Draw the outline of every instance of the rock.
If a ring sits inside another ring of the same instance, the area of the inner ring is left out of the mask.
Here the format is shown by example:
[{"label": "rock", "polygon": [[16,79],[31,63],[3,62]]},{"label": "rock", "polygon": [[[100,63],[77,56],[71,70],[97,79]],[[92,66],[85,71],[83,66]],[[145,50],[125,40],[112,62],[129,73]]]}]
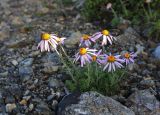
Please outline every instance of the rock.
[{"label": "rock", "polygon": [[42,69],[43,72],[49,74],[51,74],[57,72],[60,66],[52,65],[47,65],[49,66],[45,66],[44,69]]},{"label": "rock", "polygon": [[[68,103],[64,110],[58,111],[59,113],[57,114],[70,115],[102,115],[135,115],[133,111],[124,106],[118,102],[109,97],[106,97],[96,92],[87,92],[82,94],[74,100],[77,100],[77,102],[71,103],[70,104]],[[76,98],[75,95],[74,98]],[[70,100],[72,100],[71,98]]]},{"label": "rock", "polygon": [[44,63],[44,68],[45,66],[54,65],[59,65],[60,64],[60,60],[56,53],[55,52],[53,53],[48,53],[44,56],[41,58],[41,62]]},{"label": "rock", "polygon": [[82,35],[78,30],[77,32],[73,32],[68,39],[65,40],[64,43],[65,44],[67,48],[74,48],[76,44],[77,45],[79,43],[80,39],[82,36]]},{"label": "rock", "polygon": [[12,104],[6,104],[6,112],[12,112],[12,110],[14,110],[16,108],[16,104],[14,103]]},{"label": "rock", "polygon": [[23,82],[28,81],[33,73],[33,70],[31,66],[32,66],[33,62],[34,59],[32,58],[28,58],[20,62],[19,67],[19,74],[21,78],[21,79]]},{"label": "rock", "polygon": [[1,31],[0,32],[0,41],[2,41],[8,38],[10,36],[8,35],[9,33],[10,32],[3,30]]},{"label": "rock", "polygon": [[8,75],[8,71],[6,71],[1,73],[0,72],[0,76],[5,77],[9,76]]},{"label": "rock", "polygon": [[11,16],[11,18],[12,22],[10,22],[14,25],[22,25],[23,23],[22,19],[20,17],[16,16]]},{"label": "rock", "polygon": [[131,107],[134,112],[139,115],[148,115],[152,112],[158,109],[159,109],[160,102],[156,99],[156,97],[152,94],[151,93],[149,90],[139,90],[137,91],[131,95],[128,99],[128,103],[131,103]]},{"label": "rock", "polygon": [[148,87],[146,88],[151,87],[155,87],[155,83],[154,80],[150,79],[145,79],[143,80],[139,83],[143,86]]},{"label": "rock", "polygon": [[8,38],[9,38],[10,33],[10,29],[9,25],[5,22],[1,21],[0,26],[0,41],[2,41]]},{"label": "rock", "polygon": [[125,30],[124,34],[127,36],[134,35],[136,38],[136,36],[139,37],[141,36],[131,27],[129,27]]},{"label": "rock", "polygon": [[22,45],[22,42],[23,44],[26,39],[27,38],[25,38],[21,38],[20,40],[16,40],[12,41],[12,40],[5,42],[5,45],[10,48],[18,47]]},{"label": "rock", "polygon": [[51,115],[51,111],[48,106],[45,102],[41,102],[37,105],[36,110],[39,114],[46,115]]},{"label": "rock", "polygon": [[29,104],[29,111],[32,111],[34,107],[34,105],[33,104]]},{"label": "rock", "polygon": [[160,115],[160,109],[156,109],[158,110],[153,111],[150,115]]},{"label": "rock", "polygon": [[33,71],[32,67],[26,67],[22,66],[20,67],[19,68],[19,75],[22,76],[28,76],[32,75]]},{"label": "rock", "polygon": [[27,101],[29,101],[31,98],[31,96],[24,96],[23,99]]},{"label": "rock", "polygon": [[15,98],[11,95],[7,96],[5,99],[5,103],[15,103]]},{"label": "rock", "polygon": [[3,43],[9,48],[17,48],[24,47],[29,44],[33,42],[33,39],[29,39],[24,37],[20,38],[13,38],[6,42]]},{"label": "rock", "polygon": [[45,7],[44,7],[40,9],[38,13],[43,14],[45,14],[49,12],[49,8]]},{"label": "rock", "polygon": [[140,37],[136,31],[130,27],[129,28],[125,30],[124,34],[122,34],[116,37],[117,40],[117,44],[124,46],[130,45],[131,46],[135,46],[136,43],[141,43],[140,38]]},{"label": "rock", "polygon": [[49,81],[48,86],[52,88],[57,88],[61,86],[60,81],[56,80],[58,79],[50,78]]},{"label": "rock", "polygon": [[155,52],[154,50],[154,54],[153,52],[155,58],[160,59],[160,46],[159,46],[157,48],[156,46]]},{"label": "rock", "polygon": [[11,63],[15,66],[19,65],[18,64],[17,60],[12,60]]},{"label": "rock", "polygon": [[21,105],[26,105],[27,103],[28,102],[24,99],[19,102]]},{"label": "rock", "polygon": [[52,109],[55,110],[56,110],[57,104],[58,106],[58,101],[57,100],[53,100],[52,105]]},{"label": "rock", "polygon": [[55,96],[56,95],[50,95],[47,97],[47,101],[51,101]]},{"label": "rock", "polygon": [[20,62],[20,65],[23,66],[31,66],[33,63],[34,58],[28,58]]},{"label": "rock", "polygon": [[136,47],[137,51],[134,53],[137,55],[142,53],[143,51],[144,53],[144,46],[142,46],[139,44],[137,44]]}]

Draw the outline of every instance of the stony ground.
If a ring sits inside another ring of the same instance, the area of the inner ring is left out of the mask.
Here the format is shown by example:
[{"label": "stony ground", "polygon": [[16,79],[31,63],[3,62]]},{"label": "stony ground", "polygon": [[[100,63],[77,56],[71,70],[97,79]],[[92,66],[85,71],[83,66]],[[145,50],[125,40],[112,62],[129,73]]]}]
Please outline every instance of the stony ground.
[{"label": "stony ground", "polygon": [[[56,114],[57,109],[57,105],[66,94],[67,93],[63,81],[67,76],[61,72],[61,64],[56,54],[54,53],[41,53],[36,49],[37,45],[40,40],[39,37],[41,32],[54,32],[60,35],[68,37],[72,40],[73,44],[77,42],[72,39],[76,36],[81,36],[81,33],[91,33],[95,32],[97,27],[89,23],[85,22],[76,9],[72,6],[63,7],[53,0],[40,0],[36,1],[32,0],[0,0],[0,66],[0,114],[4,115],[7,114],[19,114],[17,115],[33,113],[34,114],[52,115]],[[133,109],[135,113],[147,112],[147,114],[152,114],[160,108],[159,102],[160,98],[160,62],[157,55],[154,58],[154,49],[159,45],[151,40],[146,40],[140,36],[132,27],[120,29],[117,45],[121,50],[128,49],[131,51],[137,51],[138,57],[136,64],[130,66],[129,78],[124,83],[123,88],[118,95],[113,96],[112,98],[120,102],[129,108]],[[142,95],[141,103],[132,97],[138,96],[136,95]],[[141,110],[137,110],[137,105],[141,107],[143,108]],[[156,102],[159,105],[152,107]],[[152,99],[154,102],[147,101]],[[145,95],[151,95],[149,98]]]}]

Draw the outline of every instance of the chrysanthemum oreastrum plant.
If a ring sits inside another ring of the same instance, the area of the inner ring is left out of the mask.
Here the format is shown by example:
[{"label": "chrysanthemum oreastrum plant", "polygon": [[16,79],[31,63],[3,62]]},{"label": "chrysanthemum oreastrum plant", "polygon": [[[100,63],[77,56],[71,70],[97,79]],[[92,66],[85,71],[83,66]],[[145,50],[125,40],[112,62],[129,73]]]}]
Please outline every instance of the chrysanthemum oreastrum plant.
[{"label": "chrysanthemum oreastrum plant", "polygon": [[65,67],[72,79],[70,80],[66,80],[66,86],[72,91],[77,90],[84,91],[88,91],[92,90],[97,91],[106,95],[110,95],[114,94],[117,89],[122,77],[124,76],[125,71],[124,66],[126,66],[132,63],[134,63],[134,59],[136,56],[132,51],[131,53],[127,52],[125,54],[121,55],[120,54],[116,55],[115,56],[113,52],[106,52],[106,48],[110,45],[115,41],[116,41],[116,37],[112,36],[108,30],[103,30],[92,35],[88,35],[84,34],[80,39],[79,49],[78,49],[76,54],[74,60],[71,60],[65,51],[63,47],[64,41],[67,38],[61,37],[63,38],[59,37],[55,34],[42,33],[41,38],[42,39],[38,45],[38,48],[42,51],[40,52],[47,51],[56,51],[61,60]]}]

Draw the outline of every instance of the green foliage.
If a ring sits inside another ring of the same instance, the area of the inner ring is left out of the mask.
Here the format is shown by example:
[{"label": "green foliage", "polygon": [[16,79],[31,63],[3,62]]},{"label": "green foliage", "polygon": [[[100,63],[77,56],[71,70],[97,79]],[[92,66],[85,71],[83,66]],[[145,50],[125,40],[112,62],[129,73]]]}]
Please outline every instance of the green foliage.
[{"label": "green foliage", "polygon": [[77,69],[74,73],[74,75],[77,81],[77,83],[74,82],[70,80],[67,80],[65,83],[68,88],[72,91],[76,90],[80,90],[81,92],[90,91],[96,91],[105,95],[112,95],[116,93],[119,89],[119,84],[121,80],[122,77],[123,79],[125,75],[125,71],[121,69],[114,72],[105,72],[101,69],[103,68],[98,67],[98,64],[96,63],[91,63],[93,64],[88,64],[88,65],[82,68],[77,68]]},{"label": "green foliage", "polygon": [[[152,0],[152,2],[148,3],[145,2],[145,0],[86,0],[82,13],[89,21],[96,21],[98,20],[102,22],[100,23],[104,23],[101,21],[105,20],[109,22],[111,22],[112,26],[116,26],[119,24],[120,20],[120,18],[130,20],[134,25],[138,25],[142,26],[150,24],[150,23],[154,23],[152,27],[151,28],[150,34],[151,36],[159,38],[160,36],[160,34],[159,33],[155,35],[155,33],[159,32],[158,23],[159,25],[160,13],[159,7],[160,3],[160,0]],[[109,10],[106,9],[106,7],[108,3],[112,3],[112,8]]]},{"label": "green foliage", "polygon": [[94,20],[101,19],[102,17],[103,12],[101,10],[101,6],[109,0],[93,0],[95,1],[91,0],[86,0],[85,4],[84,5],[84,9],[82,11],[83,13],[82,14],[89,20],[93,21]]}]

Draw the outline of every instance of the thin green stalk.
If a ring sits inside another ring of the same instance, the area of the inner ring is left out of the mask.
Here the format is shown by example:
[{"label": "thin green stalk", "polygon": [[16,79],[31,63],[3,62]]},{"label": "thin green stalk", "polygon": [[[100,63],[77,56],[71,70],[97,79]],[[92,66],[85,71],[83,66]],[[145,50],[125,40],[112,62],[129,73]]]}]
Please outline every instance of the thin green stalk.
[{"label": "thin green stalk", "polygon": [[148,3],[148,8],[150,17],[152,18],[153,17],[151,9],[150,3]]},{"label": "thin green stalk", "polygon": [[87,85],[89,88],[91,80],[90,71],[90,64],[88,64],[87,67],[87,71],[88,81]]},{"label": "thin green stalk", "polygon": [[148,13],[144,7],[144,5],[142,5],[144,12],[147,18],[148,23],[150,21],[150,17]]},{"label": "thin green stalk", "polygon": [[118,16],[116,12],[112,7],[111,9],[115,18],[116,18],[117,20]]},{"label": "thin green stalk", "polygon": [[125,16],[128,16],[128,12],[122,0],[120,0],[120,2],[122,6]]},{"label": "thin green stalk", "polygon": [[60,54],[59,56],[62,62],[67,69],[72,79],[75,83],[77,83],[76,80],[73,75],[70,68],[65,62],[65,60],[64,60],[62,55]]},{"label": "thin green stalk", "polygon": [[98,73],[97,62],[96,65],[95,69],[96,79],[96,84],[98,84]]}]

